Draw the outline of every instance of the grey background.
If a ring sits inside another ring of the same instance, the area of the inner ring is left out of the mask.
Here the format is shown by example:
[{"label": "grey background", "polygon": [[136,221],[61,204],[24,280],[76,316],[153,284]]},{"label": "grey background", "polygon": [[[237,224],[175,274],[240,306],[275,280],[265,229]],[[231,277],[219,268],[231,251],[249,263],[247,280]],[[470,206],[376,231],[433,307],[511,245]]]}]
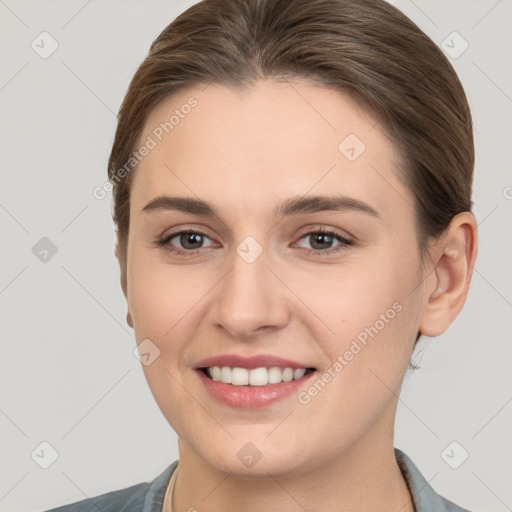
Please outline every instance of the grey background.
[{"label": "grey background", "polygon": [[[2,185],[0,195],[0,220],[2,232],[2,260],[0,282],[0,308],[2,331],[0,418],[1,438],[0,511],[38,511],[153,479],[177,457],[176,436],[155,404],[135,355],[134,334],[125,322],[126,306],[119,284],[119,271],[114,255],[114,226],[110,217],[111,199],[95,200],[91,191],[106,182],[106,163],[113,138],[117,112],[130,79],[158,33],[194,1],[0,1],[2,63],[0,79]],[[464,311],[444,336],[423,342],[420,351],[421,369],[405,378],[397,419],[395,445],[408,453],[438,493],[476,511],[512,511],[512,385],[511,367],[512,249],[510,230],[512,212],[511,135],[512,115],[512,0],[397,1],[393,1],[441,46],[448,43],[457,54],[464,46],[461,38],[448,35],[455,31],[470,44],[467,50],[452,61],[467,91],[474,118],[477,155],[474,203],[479,226],[480,248],[472,286]],[[30,45],[45,30],[60,46],[45,60]],[[31,251],[46,236],[58,249],[43,262]],[[39,443],[48,442],[59,456],[47,469],[41,468],[52,451]],[[460,463],[466,450],[470,457],[457,469],[448,466]]]}]

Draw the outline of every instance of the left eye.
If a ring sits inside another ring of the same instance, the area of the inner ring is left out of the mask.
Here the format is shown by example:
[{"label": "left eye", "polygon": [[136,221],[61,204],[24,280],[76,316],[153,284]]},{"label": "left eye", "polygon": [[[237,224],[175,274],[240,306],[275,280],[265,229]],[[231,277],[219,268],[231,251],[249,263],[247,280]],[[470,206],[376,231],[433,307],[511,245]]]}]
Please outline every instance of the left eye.
[{"label": "left eye", "polygon": [[[318,231],[309,232],[301,237],[301,240],[305,239],[309,241],[313,248],[310,252],[331,252],[343,248],[339,246],[351,245],[352,241],[333,231],[318,230]],[[332,245],[336,239],[339,243],[334,249]],[[330,247],[325,247],[326,243]]]}]

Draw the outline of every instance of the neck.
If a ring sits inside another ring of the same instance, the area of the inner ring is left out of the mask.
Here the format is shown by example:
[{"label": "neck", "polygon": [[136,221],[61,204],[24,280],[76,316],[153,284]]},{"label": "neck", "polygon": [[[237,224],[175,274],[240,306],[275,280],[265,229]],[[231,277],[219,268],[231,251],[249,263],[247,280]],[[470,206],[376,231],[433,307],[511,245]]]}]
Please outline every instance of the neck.
[{"label": "neck", "polygon": [[395,459],[393,444],[393,423],[385,433],[377,425],[356,443],[320,466],[301,468],[292,476],[281,477],[268,472],[260,479],[239,478],[236,474],[219,471],[201,457],[183,440],[179,438],[179,466],[172,501],[172,512],[187,512],[197,510],[201,512],[237,512],[241,510],[248,512],[260,512],[264,510],[279,510],[283,512],[295,512],[302,509],[311,512],[374,512],[392,510],[403,512],[415,512],[411,497]]}]

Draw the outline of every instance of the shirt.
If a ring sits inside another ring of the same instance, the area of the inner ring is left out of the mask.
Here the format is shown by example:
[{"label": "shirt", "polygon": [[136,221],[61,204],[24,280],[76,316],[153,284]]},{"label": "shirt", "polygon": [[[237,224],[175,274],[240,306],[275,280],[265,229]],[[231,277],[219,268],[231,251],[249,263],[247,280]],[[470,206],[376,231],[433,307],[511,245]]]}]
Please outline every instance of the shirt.
[{"label": "shirt", "polygon": [[[162,512],[164,500],[168,485],[179,461],[176,460],[151,482],[144,482],[119,490],[109,492],[104,494],[52,509],[44,512]],[[436,493],[409,457],[399,449],[395,448],[395,457],[409,489],[415,508],[416,512],[470,512]]]}]

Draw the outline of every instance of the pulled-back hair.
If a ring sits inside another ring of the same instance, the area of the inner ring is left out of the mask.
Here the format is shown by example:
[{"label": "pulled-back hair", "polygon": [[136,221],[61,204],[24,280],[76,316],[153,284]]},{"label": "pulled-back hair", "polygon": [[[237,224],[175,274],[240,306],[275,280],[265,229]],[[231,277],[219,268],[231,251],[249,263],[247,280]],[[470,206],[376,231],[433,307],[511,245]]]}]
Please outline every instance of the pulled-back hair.
[{"label": "pulled-back hair", "polygon": [[[129,233],[130,191],[136,164],[126,173],[126,164],[136,149],[145,122],[151,112],[172,94],[189,87],[213,82],[234,87],[248,87],[259,79],[310,79],[351,96],[371,113],[394,144],[400,159],[398,174],[414,195],[418,244],[422,254],[430,240],[439,237],[456,214],[471,210],[471,201],[474,154],[471,114],[463,88],[451,64],[436,44],[399,10],[383,0],[204,0],[189,8],[168,25],[153,42],[149,52],[133,77],[119,111],[117,129],[108,164],[109,179],[113,187],[113,219],[116,224],[122,279],[126,279],[127,242]],[[119,171],[124,165],[125,171],[121,180]]]}]

